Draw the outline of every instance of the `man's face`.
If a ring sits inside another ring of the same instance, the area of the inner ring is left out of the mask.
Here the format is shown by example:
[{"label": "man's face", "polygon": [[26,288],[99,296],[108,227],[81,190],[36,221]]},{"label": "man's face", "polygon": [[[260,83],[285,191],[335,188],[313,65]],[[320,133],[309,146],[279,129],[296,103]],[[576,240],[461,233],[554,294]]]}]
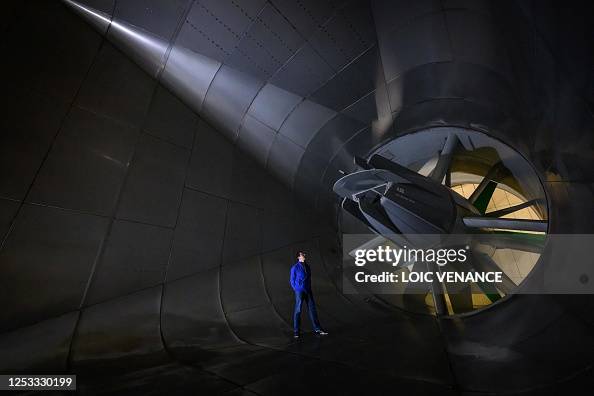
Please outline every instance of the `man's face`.
[{"label": "man's face", "polygon": [[306,256],[305,258],[305,254],[300,254],[298,257],[299,262],[305,262]]}]

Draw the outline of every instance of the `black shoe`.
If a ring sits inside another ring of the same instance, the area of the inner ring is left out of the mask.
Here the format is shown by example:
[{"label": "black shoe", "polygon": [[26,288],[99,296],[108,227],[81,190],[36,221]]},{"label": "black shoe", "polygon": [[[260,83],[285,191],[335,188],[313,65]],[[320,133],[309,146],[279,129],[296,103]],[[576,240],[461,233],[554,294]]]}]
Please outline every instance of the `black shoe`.
[{"label": "black shoe", "polygon": [[293,338],[297,339],[300,338],[300,334],[298,333],[294,333]]},{"label": "black shoe", "polygon": [[325,331],[321,329],[320,330],[316,330],[315,333],[322,336],[328,335],[328,332]]}]

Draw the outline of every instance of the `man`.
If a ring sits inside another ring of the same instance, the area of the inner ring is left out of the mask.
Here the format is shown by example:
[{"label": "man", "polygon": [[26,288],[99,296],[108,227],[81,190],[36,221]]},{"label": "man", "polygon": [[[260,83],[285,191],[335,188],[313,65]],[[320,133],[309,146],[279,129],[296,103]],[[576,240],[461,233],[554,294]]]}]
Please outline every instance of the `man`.
[{"label": "man", "polygon": [[296,298],[293,318],[294,330],[294,338],[299,338],[300,334],[301,306],[304,301],[307,303],[309,316],[316,334],[321,335],[327,335],[328,333],[321,328],[317,315],[315,303],[311,289],[311,271],[306,261],[306,256],[304,252],[298,252],[297,257],[298,261],[292,266],[290,276],[290,283],[295,293],[295,298]]}]

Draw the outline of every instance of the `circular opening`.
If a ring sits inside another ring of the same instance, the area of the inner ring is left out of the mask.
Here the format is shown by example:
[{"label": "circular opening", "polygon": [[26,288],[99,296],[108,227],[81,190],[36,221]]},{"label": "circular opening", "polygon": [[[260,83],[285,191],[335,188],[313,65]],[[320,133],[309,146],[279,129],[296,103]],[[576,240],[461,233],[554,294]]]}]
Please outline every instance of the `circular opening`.
[{"label": "circular opening", "polygon": [[[544,188],[532,166],[522,155],[509,146],[481,132],[459,128],[441,127],[428,129],[398,137],[375,150],[368,158],[358,160],[362,170],[350,175],[350,184],[344,182],[337,193],[344,197],[342,206],[351,216],[343,215],[342,230],[348,233],[348,223],[355,219],[379,235],[425,233],[488,235],[489,241],[472,260],[469,270],[476,271],[484,270],[501,271],[504,281],[500,284],[469,283],[456,288],[444,283],[428,289],[426,294],[413,299],[404,297],[405,293],[385,293],[380,297],[389,303],[408,310],[436,313],[436,306],[442,306],[440,314],[451,315],[465,314],[479,310],[501,301],[514,292],[535,268],[543,248],[548,228],[547,216],[548,210]],[[372,186],[375,182],[368,179],[362,181],[362,175],[373,170],[392,173],[414,180],[401,185],[393,180],[385,186]],[[443,198],[423,201],[424,188],[435,189]],[[402,273],[414,271],[413,265],[399,268]],[[441,303],[435,298],[443,298]],[[389,189],[395,189],[391,195]]]}]

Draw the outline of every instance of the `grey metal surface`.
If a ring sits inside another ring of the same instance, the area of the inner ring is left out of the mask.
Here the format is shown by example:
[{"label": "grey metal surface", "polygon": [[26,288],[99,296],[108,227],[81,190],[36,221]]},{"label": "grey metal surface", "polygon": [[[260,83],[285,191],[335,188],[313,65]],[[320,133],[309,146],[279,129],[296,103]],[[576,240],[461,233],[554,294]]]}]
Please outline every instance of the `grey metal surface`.
[{"label": "grey metal surface", "polygon": [[[81,372],[87,370],[95,370],[103,366],[112,367],[113,357],[125,355],[138,360],[137,367],[151,367],[167,361],[167,355],[161,342],[160,323],[160,310],[163,285],[122,296],[104,303],[90,306],[82,310],[72,342],[70,357],[70,364],[78,367]],[[126,363],[122,360],[117,367],[121,370],[125,368]],[[131,344],[127,341],[131,338],[137,341]],[[111,334],[111,337],[101,337],[102,334]]]},{"label": "grey metal surface", "polygon": [[73,334],[80,312],[70,312],[65,314],[7,332],[3,332],[0,347],[5,355],[12,358],[3,360],[0,369],[3,373],[18,373],[30,370],[46,371],[66,370],[68,366],[68,356]]},{"label": "grey metal surface", "polygon": [[88,72],[88,82],[82,86],[76,97],[77,106],[119,121],[133,125],[137,125],[142,121],[150,103],[150,99],[156,83],[147,75],[134,73],[136,66],[119,51],[112,46],[102,46],[96,59]]},{"label": "grey metal surface", "polygon": [[0,136],[0,195],[11,199],[22,200],[35,177],[36,172],[41,164],[55,134],[68,110],[66,103],[47,96],[34,93],[24,93],[15,88],[7,90],[6,97],[11,99],[3,102],[3,110],[4,116],[0,119],[1,127],[3,132]]},{"label": "grey metal surface", "polygon": [[0,234],[3,240],[7,232],[8,232],[13,219],[19,208],[20,204],[18,201],[12,200],[2,199],[0,202]]},{"label": "grey metal surface", "polygon": [[78,309],[84,296],[86,286],[107,228],[107,219],[95,216],[57,209],[31,205],[25,205],[18,211],[13,230],[8,236],[0,254],[3,265],[2,289],[6,300],[1,329],[5,331],[32,324],[48,318]]},{"label": "grey metal surface", "polygon": [[246,74],[233,69],[224,64],[219,70],[210,84],[202,109],[202,113],[205,119],[214,124],[221,127],[221,130],[227,133],[227,137],[233,140],[237,137],[238,131],[244,116],[255,97],[262,86],[262,82]]},{"label": "grey metal surface", "polygon": [[[187,188],[183,192],[182,202],[172,244],[170,260],[167,272],[167,280],[173,280],[199,272],[207,270],[218,266],[222,251],[225,228],[225,221],[227,210],[227,203],[224,199]],[[201,257],[197,263],[195,257]]]},{"label": "grey metal surface", "polygon": [[182,105],[178,98],[166,89],[159,85],[155,93],[148,111],[144,124],[144,131],[150,134],[168,141],[168,142],[191,149],[193,145],[194,131],[198,118],[190,109]]},{"label": "grey metal surface", "polygon": [[71,208],[102,215],[109,215],[114,211],[118,192],[126,174],[138,136],[138,131],[129,126],[82,109],[75,109],[67,116],[61,132],[48,155],[44,166],[35,181],[29,194],[29,200],[36,203]]},{"label": "grey metal surface", "polygon": [[164,282],[170,251],[172,229],[139,223],[117,220],[112,225],[111,229],[106,241],[102,255],[97,264],[83,305],[90,305],[109,300],[115,297],[139,290],[158,285]]},{"label": "grey metal surface", "polygon": [[125,183],[123,187],[117,212],[117,218],[170,227],[174,226],[176,222],[178,209],[180,203],[185,180],[187,164],[190,157],[190,151],[186,149],[175,146],[144,133],[139,139],[134,156],[134,162],[131,166]]},{"label": "grey metal surface", "polygon": [[274,130],[278,131],[286,118],[302,100],[301,97],[289,91],[279,88],[272,84],[268,83],[261,89],[249,108],[248,114],[265,124]]},{"label": "grey metal surface", "polygon": [[[27,15],[8,22],[2,49],[11,55],[1,67],[8,80],[0,148],[1,231],[9,230],[0,250],[4,294],[0,339],[2,363],[16,354],[31,356],[8,368],[69,370],[85,374],[100,366],[107,373],[99,384],[88,376],[84,393],[93,393],[96,385],[116,393],[123,380],[133,390],[227,391],[278,394],[295,375],[303,379],[293,391],[352,394],[384,393],[396,389],[411,393],[470,394],[478,392],[575,393],[592,381],[592,299],[529,297],[512,299],[474,316],[443,320],[399,311],[374,297],[343,296],[338,286],[340,262],[335,238],[336,198],[329,190],[342,171],[352,171],[352,155],[365,155],[394,136],[430,126],[461,126],[484,130],[520,151],[536,168],[548,191],[551,232],[592,232],[592,107],[588,31],[581,6],[569,2],[555,20],[554,7],[514,1],[498,7],[487,1],[178,1],[127,2],[123,0],[65,2],[74,14],[56,2],[27,2],[16,15]],[[311,251],[320,316],[333,335],[325,340],[307,336],[299,343],[290,342],[291,293],[286,277],[296,249]],[[318,213],[303,205],[298,196],[317,206]],[[43,354],[30,353],[39,344],[46,346]],[[84,25],[76,15],[89,22],[99,33]]]}]

